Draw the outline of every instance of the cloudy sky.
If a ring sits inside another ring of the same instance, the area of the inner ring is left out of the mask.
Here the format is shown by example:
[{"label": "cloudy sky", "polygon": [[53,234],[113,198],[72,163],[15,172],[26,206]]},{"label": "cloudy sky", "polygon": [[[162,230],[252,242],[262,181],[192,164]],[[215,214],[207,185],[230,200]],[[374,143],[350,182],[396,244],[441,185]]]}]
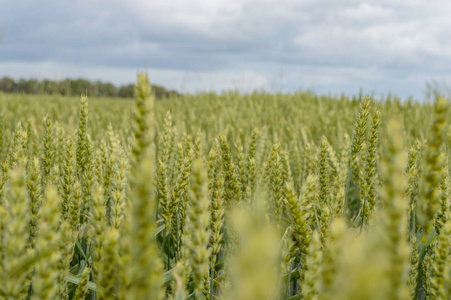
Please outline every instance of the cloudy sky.
[{"label": "cloudy sky", "polygon": [[429,0],[386,0],[374,1],[332,0],[328,1],[308,0],[144,0],[140,1],[96,0],[85,1],[29,0],[0,0],[0,77],[7,75],[14,78],[31,77],[56,79],[80,77],[110,81],[117,84],[133,82],[137,71],[147,69],[153,82],[182,91],[238,89],[244,91],[263,89],[270,91],[290,91],[309,88],[321,93],[341,93],[356,94],[361,87],[364,92],[386,93],[390,91],[403,97],[412,95],[419,99],[424,97],[426,82],[451,83],[451,1]]}]

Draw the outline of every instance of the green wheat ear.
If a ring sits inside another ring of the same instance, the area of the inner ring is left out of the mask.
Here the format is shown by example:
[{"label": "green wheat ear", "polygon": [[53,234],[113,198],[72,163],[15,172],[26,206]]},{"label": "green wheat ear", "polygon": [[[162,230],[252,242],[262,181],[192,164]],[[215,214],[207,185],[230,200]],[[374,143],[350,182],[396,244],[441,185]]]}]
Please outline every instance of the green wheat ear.
[{"label": "green wheat ear", "polygon": [[126,217],[130,223],[128,233],[128,245],[131,256],[130,262],[125,266],[127,275],[130,280],[131,285],[128,294],[132,299],[161,299],[163,295],[163,265],[160,258],[155,238],[156,222],[156,208],[157,204],[154,192],[154,174],[153,161],[149,158],[145,158],[140,165],[136,165],[136,168],[132,174],[130,179],[131,189],[130,197],[131,203],[130,215]]},{"label": "green wheat ear", "polygon": [[[217,257],[222,247],[221,242],[223,238],[222,230],[224,223],[224,215],[225,211],[223,197],[224,178],[220,165],[216,159],[216,164],[212,172],[211,193],[210,205],[209,209],[210,213],[210,224],[211,236],[209,246],[211,250],[211,258],[212,268],[214,269],[217,261]],[[212,155],[217,156],[216,153]]]},{"label": "green wheat ear", "polygon": [[240,197],[239,201],[243,201],[246,196],[246,189],[248,181],[247,174],[246,159],[245,161],[244,147],[240,144],[237,143],[237,147],[236,162],[237,166],[236,166],[239,189],[240,189]]},{"label": "green wheat ear", "polygon": [[318,231],[314,231],[311,242],[309,246],[307,254],[305,271],[304,280],[304,284],[302,290],[303,299],[317,299],[318,297],[320,285],[321,263],[322,256],[320,238]]},{"label": "green wheat ear", "polygon": [[328,151],[328,143],[327,139],[323,136],[321,140],[321,145],[319,159],[319,201],[320,205],[329,205],[329,192],[330,186],[329,182],[328,173],[330,172],[328,167],[327,162],[329,158]]},{"label": "green wheat ear", "polygon": [[408,216],[409,218],[409,233],[413,231],[414,229],[415,214],[417,210],[418,197],[419,191],[419,175],[421,144],[419,141],[416,141],[414,145],[410,149],[408,157],[407,172],[409,177],[408,180],[408,188],[407,193],[409,200]]},{"label": "green wheat ear", "polygon": [[447,166],[446,157],[444,153],[440,153],[444,162],[442,172],[442,180],[439,187],[440,194],[440,207],[436,217],[434,227],[438,235],[441,231],[446,222],[449,217],[449,197],[447,185],[449,181],[446,175],[448,173]]},{"label": "green wheat ear", "polygon": [[76,150],[76,161],[77,169],[78,173],[82,173],[86,171],[89,161],[88,152],[88,137],[87,133],[88,127],[88,100],[86,96],[82,96],[81,98],[79,118],[79,125],[77,133]]},{"label": "green wheat ear", "polygon": [[364,182],[365,190],[363,193],[365,198],[364,201],[366,204],[364,208],[363,222],[367,224],[371,216],[376,205],[377,199],[376,181],[377,171],[377,148],[379,136],[380,115],[380,111],[378,110],[373,114],[372,126],[369,138],[366,156],[366,161]]},{"label": "green wheat ear", "polygon": [[306,246],[310,237],[310,229],[307,223],[309,216],[307,211],[302,207],[300,202],[294,191],[294,189],[291,185],[287,183],[285,187],[286,200],[286,204],[289,210],[289,214],[292,228],[293,228],[293,235],[301,252],[306,251]]},{"label": "green wheat ear", "polygon": [[76,161],[74,144],[72,139],[68,137],[65,147],[65,152],[62,164],[61,174],[60,178],[61,208],[61,212],[64,220],[70,219],[70,211],[71,203],[73,203],[74,191],[74,186],[76,178],[75,168],[76,166]]},{"label": "green wheat ear", "polygon": [[26,185],[26,179],[25,172],[22,166],[19,165],[10,171],[10,182],[8,183],[4,206],[5,210],[4,219],[2,223],[3,227],[2,248],[2,261],[0,276],[1,279],[0,288],[5,299],[21,299],[26,296],[29,278],[31,253],[28,249],[29,232],[28,221],[30,218]]},{"label": "green wheat ear", "polygon": [[88,293],[88,286],[90,273],[91,269],[89,267],[85,267],[81,275],[80,282],[77,287],[76,291],[74,295],[73,300],[85,300]]},{"label": "green wheat ear", "polygon": [[417,240],[415,235],[413,235],[411,241],[411,249],[409,267],[409,285],[410,297],[415,300],[415,296],[416,290],[418,277],[419,259]]},{"label": "green wheat ear", "polygon": [[276,224],[280,223],[282,218],[284,205],[283,204],[283,198],[282,193],[284,182],[282,172],[282,163],[280,145],[279,143],[275,143],[273,147],[268,165],[269,168],[268,175],[269,190],[271,198],[271,204],[273,207],[273,213]]},{"label": "green wheat ear", "polygon": [[100,271],[99,268],[99,264],[101,259],[102,251],[104,240],[104,233],[107,222],[106,213],[106,208],[103,195],[104,191],[102,186],[98,185],[94,187],[94,191],[92,196],[92,200],[90,212],[89,221],[90,230],[89,235],[91,240],[92,254],[92,261],[91,265],[94,278],[98,278],[97,277]]},{"label": "green wheat ear", "polygon": [[260,135],[260,131],[256,128],[252,131],[251,140],[249,146],[247,161],[247,174],[248,184],[251,191],[253,191],[255,186],[256,180],[256,168],[257,150],[258,140]]},{"label": "green wheat ear", "polygon": [[432,279],[432,288],[431,293],[435,299],[447,299],[446,286],[446,281],[449,280],[449,266],[450,248],[451,224],[449,221],[449,215],[448,219],[444,225],[442,230],[438,237],[438,243],[435,252],[435,260],[432,265],[433,276]]},{"label": "green wheat ear", "polygon": [[422,261],[421,262],[421,266],[423,274],[423,278],[422,287],[424,291],[424,294],[426,299],[430,299],[432,296],[432,270],[431,270],[433,263],[433,249],[429,247],[425,251],[425,255]]},{"label": "green wheat ear", "polygon": [[44,124],[44,130],[42,144],[41,164],[42,168],[42,186],[45,187],[50,176],[51,171],[55,159],[54,142],[55,144],[54,128],[54,124],[49,116],[45,117],[43,122]]},{"label": "green wheat ear", "polygon": [[225,136],[220,134],[219,141],[221,150],[221,154],[222,168],[224,171],[224,187],[225,185],[224,194],[224,201],[228,210],[233,204],[237,202],[240,197],[240,190],[234,163],[233,164],[232,157],[230,147]]},{"label": "green wheat ear", "polygon": [[99,299],[110,299],[111,295],[117,294],[117,277],[120,260],[118,248],[119,242],[119,233],[115,227],[108,227],[104,233],[103,242],[101,251],[102,251],[101,257],[98,265],[98,269],[99,275],[97,283],[100,286],[98,295]]},{"label": "green wheat ear", "polygon": [[41,216],[38,222],[39,234],[36,238],[35,249],[36,260],[35,267],[35,273],[33,277],[33,290],[32,299],[55,299],[57,295],[57,285],[54,284],[58,278],[58,265],[61,259],[61,252],[55,251],[59,246],[60,232],[58,232],[58,228],[61,221],[61,215],[59,209],[59,198],[55,186],[51,185],[46,189],[46,193],[41,210]]},{"label": "green wheat ear", "polygon": [[57,281],[58,287],[58,291],[57,293],[58,297],[65,297],[67,294],[67,290],[66,277],[69,273],[70,269],[70,263],[73,257],[76,239],[75,232],[73,232],[71,224],[68,220],[64,220],[60,225],[59,230],[59,242],[58,249],[61,254],[61,257],[58,263],[57,269],[58,273],[58,277]]},{"label": "green wheat ear", "polygon": [[147,74],[140,73],[138,75],[136,91],[135,90],[136,98],[136,106],[134,114],[133,125],[134,140],[133,140],[131,152],[131,161],[132,169],[136,168],[138,163],[146,156],[153,138],[154,130],[153,126],[154,118],[154,98],[151,93],[151,88]]},{"label": "green wheat ear", "polygon": [[162,217],[165,221],[167,234],[171,233],[171,223],[172,213],[170,205],[170,201],[169,180],[168,176],[169,172],[169,161],[172,148],[172,139],[173,135],[172,124],[172,115],[168,112],[165,117],[164,122],[163,130],[160,136],[160,140],[159,151],[160,151],[159,158],[157,164],[157,189],[158,195],[157,195]]},{"label": "green wheat ear", "polygon": [[444,141],[444,137],[446,125],[446,117],[448,109],[448,103],[443,97],[438,97],[434,105],[434,110],[435,118],[429,135],[428,142],[424,157],[424,170],[422,173],[422,179],[420,182],[420,195],[418,204],[418,219],[423,228],[424,232],[422,242],[426,243],[427,235],[432,231],[434,223],[440,203],[441,193],[438,186],[442,183],[443,169],[443,160],[441,154],[441,148]]},{"label": "green wheat ear", "polygon": [[407,265],[408,251],[408,247],[405,235],[405,225],[407,221],[407,200],[405,193],[407,186],[407,179],[404,172],[405,166],[405,157],[403,151],[403,132],[399,123],[395,121],[391,121],[388,126],[387,131],[387,139],[384,144],[385,148],[384,155],[381,166],[382,174],[385,180],[383,187],[381,189],[381,199],[384,206],[382,214],[384,218],[386,249],[389,261],[389,266],[387,272],[387,276],[390,280],[390,285],[388,295],[389,299],[405,299],[407,290],[405,285],[406,279],[405,269]]},{"label": "green wheat ear", "polygon": [[350,188],[347,190],[346,199],[348,203],[353,202],[351,198],[359,194],[360,191],[358,189],[360,180],[359,175],[359,171],[360,173],[358,158],[365,140],[366,128],[370,107],[371,100],[366,96],[361,103],[357,120],[354,127],[353,135],[352,139],[348,165],[350,171],[348,175],[348,180]]},{"label": "green wheat ear", "polygon": [[3,161],[5,157],[5,122],[3,113],[1,113],[0,116],[0,157],[1,161]]},{"label": "green wheat ear", "polygon": [[40,170],[39,161],[36,157],[31,161],[31,165],[29,168],[27,183],[30,201],[29,205],[31,214],[29,230],[30,234],[29,241],[31,249],[35,246],[35,242],[38,232],[38,225],[40,216],[40,212],[42,201],[41,175]]},{"label": "green wheat ear", "polygon": [[128,185],[127,176],[127,172],[129,167],[126,155],[123,149],[118,149],[117,152],[117,162],[115,175],[112,181],[111,200],[111,225],[119,230],[123,224],[124,220],[124,214],[126,195],[126,190]]},{"label": "green wheat ear", "polygon": [[189,194],[191,206],[187,207],[188,213],[188,218],[185,229],[187,233],[184,243],[188,250],[186,258],[189,262],[193,280],[195,297],[201,299],[204,281],[208,278],[210,266],[209,263],[211,251],[208,247],[211,233],[209,229],[210,221],[210,215],[208,211],[209,204],[208,197],[208,178],[206,173],[206,169],[201,160],[197,159],[193,162],[193,171],[191,189]]},{"label": "green wheat ear", "polygon": [[13,168],[19,164],[25,166],[27,162],[27,155],[26,157],[27,150],[28,136],[26,130],[23,129],[22,122],[19,121],[14,131],[12,138],[12,140],[8,154],[7,163],[10,168]]},{"label": "green wheat ear", "polygon": [[341,267],[339,261],[341,257],[344,246],[344,240],[347,234],[346,230],[346,226],[345,222],[341,219],[334,219],[331,223],[330,234],[326,244],[323,250],[323,259],[321,264],[322,268],[321,273],[321,279],[320,288],[325,299],[333,299],[333,288],[337,281],[337,277]]},{"label": "green wheat ear", "polygon": [[237,251],[230,261],[230,285],[225,294],[224,299],[248,300],[273,299],[278,292],[278,266],[280,266],[279,240],[278,231],[268,222],[265,216],[264,202],[260,199],[256,199],[252,208],[244,206],[233,211],[231,217],[232,222],[237,241]]},{"label": "green wheat ear", "polygon": [[[80,214],[81,216],[81,224],[87,223],[89,214],[90,207],[90,203],[95,182],[96,177],[95,170],[95,159],[93,146],[93,142],[88,134],[86,149],[86,155],[87,159],[85,172],[81,174],[82,193],[83,197],[82,197]],[[119,171],[118,171],[122,176],[121,178],[126,176],[122,172],[126,172],[121,163],[118,167]],[[125,188],[125,184],[120,187]]]}]

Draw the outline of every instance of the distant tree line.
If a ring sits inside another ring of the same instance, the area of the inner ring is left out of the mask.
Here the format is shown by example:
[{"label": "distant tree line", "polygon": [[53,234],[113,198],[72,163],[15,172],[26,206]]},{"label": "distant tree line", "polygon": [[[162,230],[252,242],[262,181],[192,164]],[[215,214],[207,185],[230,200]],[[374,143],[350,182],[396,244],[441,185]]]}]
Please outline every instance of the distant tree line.
[{"label": "distant tree line", "polygon": [[[135,86],[134,84],[122,85],[118,87],[109,82],[91,81],[82,78],[76,79],[67,79],[59,81],[55,81],[46,79],[42,80],[32,79],[21,79],[16,81],[8,77],[4,77],[0,79],[0,91],[7,93],[43,94],[46,95],[78,95],[87,94],[88,96],[105,97],[115,97],[130,98],[134,96]],[[172,95],[178,95],[177,91],[167,90],[164,87],[156,85],[152,85],[153,92],[157,98],[161,98],[168,97]]]}]

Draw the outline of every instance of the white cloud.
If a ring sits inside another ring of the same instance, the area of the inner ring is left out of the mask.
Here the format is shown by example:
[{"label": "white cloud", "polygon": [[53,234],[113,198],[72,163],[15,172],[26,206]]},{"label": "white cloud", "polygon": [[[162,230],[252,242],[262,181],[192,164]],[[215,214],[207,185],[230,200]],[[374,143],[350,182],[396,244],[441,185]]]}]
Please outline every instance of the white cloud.
[{"label": "white cloud", "polygon": [[392,9],[390,8],[364,2],[359,5],[355,7],[350,7],[343,10],[343,16],[351,19],[357,21],[371,21],[376,20],[380,21],[382,20],[386,20],[391,17],[393,17],[394,13]]}]

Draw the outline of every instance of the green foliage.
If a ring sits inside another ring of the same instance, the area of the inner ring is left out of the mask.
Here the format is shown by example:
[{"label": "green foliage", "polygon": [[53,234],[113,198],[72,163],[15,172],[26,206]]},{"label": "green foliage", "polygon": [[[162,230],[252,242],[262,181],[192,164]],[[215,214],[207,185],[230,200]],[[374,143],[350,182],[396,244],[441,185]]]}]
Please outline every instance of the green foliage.
[{"label": "green foliage", "polygon": [[[64,79],[59,81],[55,81],[47,79],[43,80],[31,79],[21,79],[16,81],[8,77],[0,78],[0,91],[7,93],[39,94],[52,95],[67,95],[78,96],[82,94],[86,94],[90,96],[101,97],[113,97],[132,98],[134,95],[135,85],[133,84],[122,85],[118,87],[109,82],[91,81],[82,78],[76,79]],[[179,96],[180,94],[173,90],[168,90],[161,86],[154,86],[154,90],[155,96],[159,99],[174,96]]]}]

